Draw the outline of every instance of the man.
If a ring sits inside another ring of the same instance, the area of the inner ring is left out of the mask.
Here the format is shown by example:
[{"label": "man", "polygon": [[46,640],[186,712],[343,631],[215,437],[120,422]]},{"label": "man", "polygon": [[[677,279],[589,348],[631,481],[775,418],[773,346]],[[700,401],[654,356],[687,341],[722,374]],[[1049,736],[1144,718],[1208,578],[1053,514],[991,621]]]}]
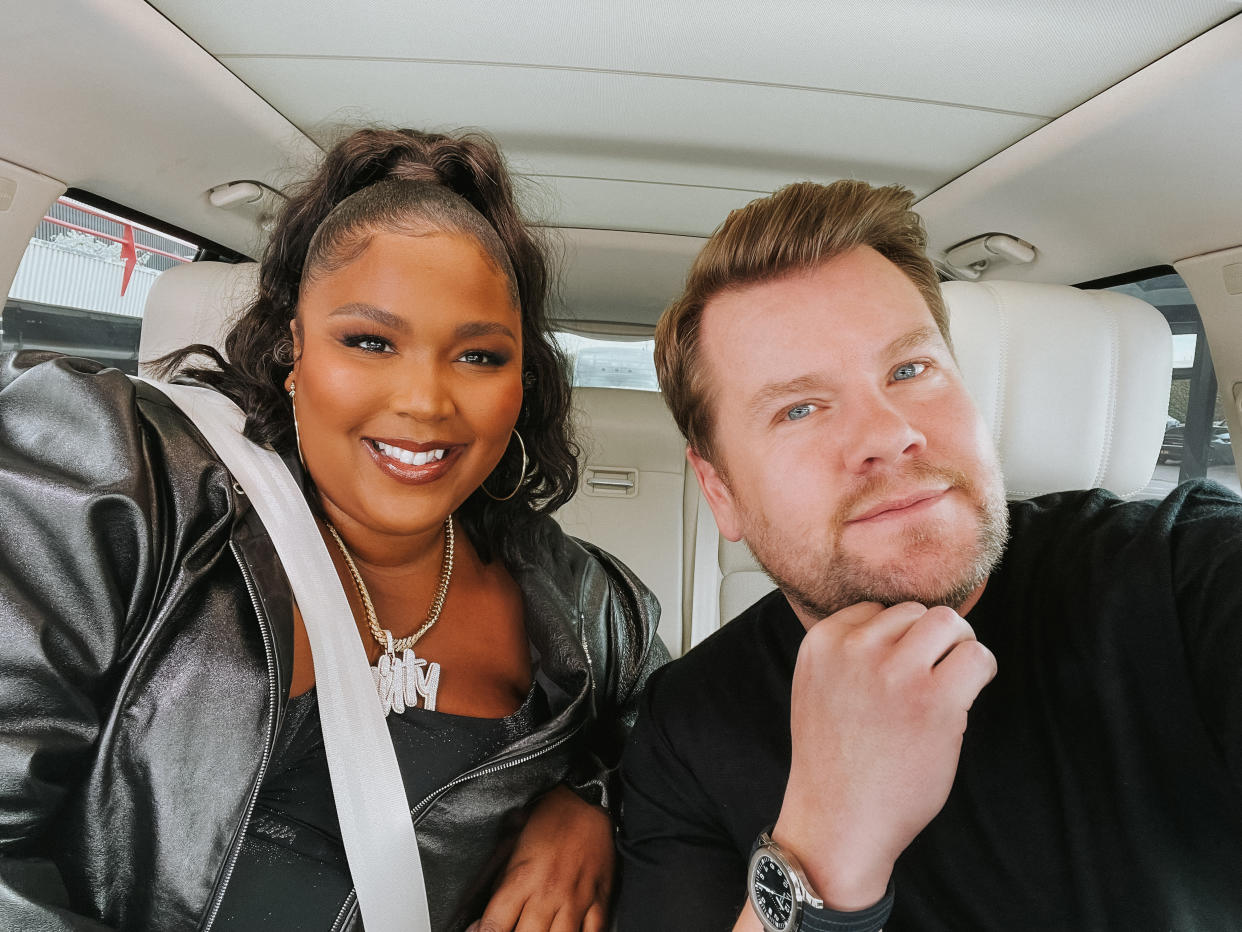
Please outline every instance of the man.
[{"label": "man", "polygon": [[1162,502],[1122,502],[1102,491],[1058,494],[1007,506],[992,443],[964,387],[953,356],[946,312],[909,191],[842,182],[793,185],[731,214],[694,263],[684,292],[661,320],[655,339],[660,386],[689,444],[688,456],[723,536],[747,543],[779,588],[652,679],[623,765],[622,882],[618,919],[622,931],[664,929],[1006,930],[1019,929],[1242,929],[1242,503],[1216,485],[1187,483]]}]

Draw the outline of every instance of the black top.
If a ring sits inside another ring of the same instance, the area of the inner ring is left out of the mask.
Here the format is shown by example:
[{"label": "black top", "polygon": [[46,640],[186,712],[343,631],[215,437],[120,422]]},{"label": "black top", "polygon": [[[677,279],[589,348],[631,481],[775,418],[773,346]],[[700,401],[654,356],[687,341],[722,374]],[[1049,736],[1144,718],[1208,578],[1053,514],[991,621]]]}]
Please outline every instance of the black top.
[{"label": "black top", "polygon": [[[1123,502],[1103,491],[1064,493],[1011,504],[1011,544],[968,620],[997,658],[999,673],[972,706],[954,787],[943,810],[900,857],[895,872],[896,907],[885,930],[1242,930],[1242,501],[1216,484],[1195,482],[1178,487],[1164,502]],[[754,839],[779,813],[790,762],[790,692],[795,659],[805,631],[779,591],[767,596],[682,658],[653,675],[623,763],[622,882],[618,920],[620,930],[730,929],[744,903],[746,858]]]},{"label": "black top", "polygon": [[[289,701],[285,719],[217,919],[212,929],[278,929],[282,932],[307,932],[331,929],[353,888],[340,834],[314,689]],[[455,778],[481,764],[507,746],[532,733],[548,715],[546,695],[537,679],[522,705],[508,717],[498,719],[478,718],[412,708],[386,718],[411,808]]]}]

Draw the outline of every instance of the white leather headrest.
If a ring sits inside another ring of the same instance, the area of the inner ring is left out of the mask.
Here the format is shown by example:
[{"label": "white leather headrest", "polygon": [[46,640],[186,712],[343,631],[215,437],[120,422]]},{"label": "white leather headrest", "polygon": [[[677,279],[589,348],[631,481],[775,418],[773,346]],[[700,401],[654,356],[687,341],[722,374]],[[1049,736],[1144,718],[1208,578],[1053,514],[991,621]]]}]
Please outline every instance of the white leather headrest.
[{"label": "white leather headrest", "polygon": [[1169,326],[1162,314],[1138,298],[1109,291],[1086,291],[1068,286],[991,280],[977,283],[950,282],[941,287],[950,311],[950,328],[964,379],[997,444],[1008,498],[1019,499],[1062,490],[1103,487],[1125,497],[1141,490],[1149,483],[1164,432],[1171,377],[1172,344]]},{"label": "white leather headrest", "polygon": [[162,273],[153,284],[146,301],[139,347],[140,373],[150,375],[147,363],[165,354],[193,343],[205,343],[222,350],[223,339],[235,317],[247,308],[257,294],[258,264],[253,262],[234,264],[205,261],[175,266]]}]

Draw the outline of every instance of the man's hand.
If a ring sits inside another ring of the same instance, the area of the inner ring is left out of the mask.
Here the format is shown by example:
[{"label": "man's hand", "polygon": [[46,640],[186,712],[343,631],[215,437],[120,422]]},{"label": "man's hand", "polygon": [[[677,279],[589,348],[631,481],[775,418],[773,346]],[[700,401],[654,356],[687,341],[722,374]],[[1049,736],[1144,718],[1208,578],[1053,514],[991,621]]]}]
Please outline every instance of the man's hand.
[{"label": "man's hand", "polygon": [[586,802],[566,787],[559,786],[538,800],[482,917],[470,926],[467,932],[602,932],[606,928],[615,866],[612,820],[605,811]]},{"label": "man's hand", "polygon": [[995,657],[977,641],[969,624],[950,608],[904,603],[885,609],[877,603],[861,603],[839,611],[810,628],[801,646],[794,673],[791,709],[792,761],[782,809],[772,837],[798,855],[815,891],[831,909],[854,910],[868,907],[883,896],[896,858],[944,805],[954,780],[969,708],[977,695],[996,673]]}]

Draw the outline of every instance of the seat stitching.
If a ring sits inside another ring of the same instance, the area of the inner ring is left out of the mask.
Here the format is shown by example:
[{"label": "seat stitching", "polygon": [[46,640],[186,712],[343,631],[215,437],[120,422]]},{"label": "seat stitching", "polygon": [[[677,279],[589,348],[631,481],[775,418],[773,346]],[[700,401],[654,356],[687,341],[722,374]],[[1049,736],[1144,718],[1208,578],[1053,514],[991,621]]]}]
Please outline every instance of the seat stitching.
[{"label": "seat stitching", "polygon": [[997,367],[995,379],[995,393],[996,403],[993,415],[992,431],[995,444],[999,450],[1001,446],[1006,422],[1007,393],[1006,389],[1007,383],[1009,336],[1009,311],[1002,295],[989,283],[984,282],[984,289],[992,298],[999,323],[999,331],[997,343]]},{"label": "seat stitching", "polygon": [[1098,487],[1103,485],[1113,452],[1113,442],[1116,432],[1117,404],[1120,382],[1120,325],[1117,312],[1105,306],[1099,293],[1086,292],[1092,302],[1106,317],[1110,332],[1109,351],[1109,379],[1105,413],[1106,418],[1097,468],[1093,485]]}]

